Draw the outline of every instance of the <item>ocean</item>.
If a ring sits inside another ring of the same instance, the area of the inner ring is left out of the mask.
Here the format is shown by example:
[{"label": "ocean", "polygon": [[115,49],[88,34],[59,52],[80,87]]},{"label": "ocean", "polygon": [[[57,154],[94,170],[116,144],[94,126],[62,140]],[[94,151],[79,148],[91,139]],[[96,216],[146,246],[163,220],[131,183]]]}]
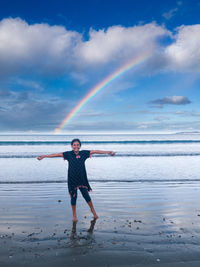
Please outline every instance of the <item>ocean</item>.
[{"label": "ocean", "polygon": [[132,183],[136,182],[145,183],[164,182],[191,183],[200,181],[199,172],[200,174],[200,134],[193,134],[182,133],[178,134],[109,134],[105,135],[101,134],[95,135],[49,135],[45,134],[29,135],[18,134],[12,135],[0,135],[0,184],[31,183],[66,183],[67,179],[67,162],[60,158],[46,158],[41,161],[36,160],[38,155],[63,152],[71,149],[70,141],[74,138],[78,138],[82,141],[82,145],[81,149],[98,150],[111,150],[116,152],[114,157],[106,155],[94,155],[86,161],[86,165],[89,181],[93,183],[98,182],[102,183],[111,182],[123,182]]},{"label": "ocean", "polygon": [[[116,260],[115,267],[120,262],[122,267],[127,260],[131,263],[154,265],[159,263],[179,262],[191,267],[190,261],[199,264],[200,228],[200,211],[199,207],[200,181],[200,134],[151,134],[80,135],[0,135],[0,247],[0,266],[18,266],[19,262],[24,262],[24,267],[34,263],[38,266],[44,263],[56,265],[54,260],[58,260],[58,266],[63,259],[63,267],[68,260],[70,266],[82,266],[83,259],[90,259],[94,257],[93,263],[84,265],[97,266],[97,259],[101,259],[98,266],[102,266],[102,259],[106,259],[103,265],[108,266],[111,262],[108,257]],[[97,150],[115,150],[116,156],[102,155],[94,155],[85,161],[89,181],[92,188],[90,195],[99,218],[97,222],[91,221],[92,213],[79,191],[77,202],[77,210],[78,222],[75,228],[72,222],[72,214],[67,185],[67,168],[68,163],[61,158],[48,158],[38,161],[37,156],[44,154],[57,153],[71,150],[70,142],[74,138],[79,138],[82,142],[82,149]]]}]

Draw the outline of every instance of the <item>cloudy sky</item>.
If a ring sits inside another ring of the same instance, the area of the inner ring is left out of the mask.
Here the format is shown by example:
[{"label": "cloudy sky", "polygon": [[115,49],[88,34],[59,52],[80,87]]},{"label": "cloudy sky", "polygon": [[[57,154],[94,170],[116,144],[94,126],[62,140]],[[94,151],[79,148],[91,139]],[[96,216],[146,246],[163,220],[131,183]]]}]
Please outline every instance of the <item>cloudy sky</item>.
[{"label": "cloudy sky", "polygon": [[159,132],[200,131],[200,0],[161,1],[157,0],[65,0],[31,1],[0,0],[0,122],[1,132],[53,132],[67,115],[92,88],[106,77],[125,65],[129,61],[145,54],[150,55],[144,62],[128,71],[116,79],[91,99],[71,120],[60,133],[74,131],[103,132]]}]

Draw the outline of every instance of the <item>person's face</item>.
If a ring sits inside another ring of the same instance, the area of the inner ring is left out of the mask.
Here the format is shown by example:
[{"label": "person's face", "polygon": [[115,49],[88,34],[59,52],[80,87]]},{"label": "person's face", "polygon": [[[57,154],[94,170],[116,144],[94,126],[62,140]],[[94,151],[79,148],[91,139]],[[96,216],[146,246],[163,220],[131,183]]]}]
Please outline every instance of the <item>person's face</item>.
[{"label": "person's face", "polygon": [[79,142],[75,141],[72,146],[72,149],[76,152],[78,152],[80,150],[80,146]]}]

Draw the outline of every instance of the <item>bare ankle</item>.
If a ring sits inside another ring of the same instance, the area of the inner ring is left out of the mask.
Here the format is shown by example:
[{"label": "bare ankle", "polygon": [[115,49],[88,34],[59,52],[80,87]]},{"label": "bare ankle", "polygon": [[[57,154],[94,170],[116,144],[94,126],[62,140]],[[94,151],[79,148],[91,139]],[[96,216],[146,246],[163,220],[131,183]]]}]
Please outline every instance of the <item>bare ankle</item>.
[{"label": "bare ankle", "polygon": [[77,222],[77,217],[75,216],[74,215],[72,221],[75,222]]}]

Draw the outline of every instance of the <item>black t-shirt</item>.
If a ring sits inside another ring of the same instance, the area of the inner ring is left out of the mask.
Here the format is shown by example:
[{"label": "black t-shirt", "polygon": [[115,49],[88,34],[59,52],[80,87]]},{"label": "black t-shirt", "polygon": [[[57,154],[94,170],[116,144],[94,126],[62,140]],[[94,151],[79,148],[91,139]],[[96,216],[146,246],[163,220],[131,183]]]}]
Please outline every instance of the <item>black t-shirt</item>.
[{"label": "black t-shirt", "polygon": [[73,150],[71,151],[69,151],[63,152],[63,156],[64,160],[67,160],[69,164],[68,167],[68,188],[70,193],[76,188],[82,187],[87,188],[88,191],[92,190],[89,184],[85,167],[85,160],[90,157],[90,151],[88,150],[83,150],[78,152],[80,153],[76,154]]}]

